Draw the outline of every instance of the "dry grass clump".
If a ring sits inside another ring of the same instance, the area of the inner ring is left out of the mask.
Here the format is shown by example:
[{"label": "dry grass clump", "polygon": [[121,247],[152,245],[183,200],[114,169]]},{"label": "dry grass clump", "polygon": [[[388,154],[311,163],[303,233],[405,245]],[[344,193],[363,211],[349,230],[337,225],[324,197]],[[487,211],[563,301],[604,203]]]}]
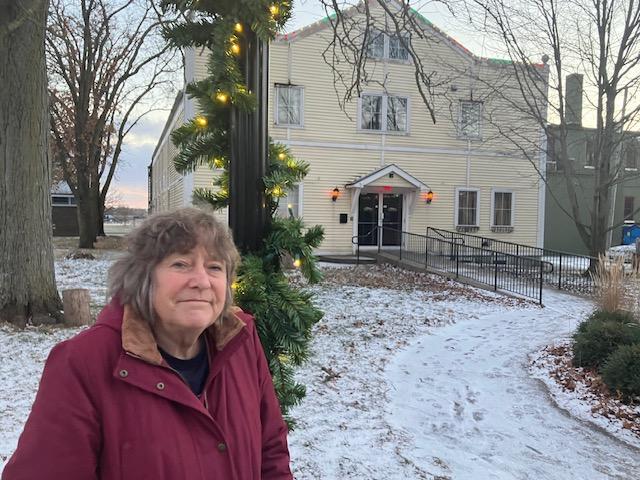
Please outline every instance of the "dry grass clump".
[{"label": "dry grass clump", "polygon": [[598,263],[592,277],[595,288],[595,299],[600,311],[614,312],[622,309],[625,297],[624,276],[624,260],[621,256],[609,261],[604,255],[600,255],[598,259]]},{"label": "dry grass clump", "polygon": [[637,271],[625,272],[623,256],[612,259],[608,259],[604,255],[600,255],[598,261],[595,272],[591,273],[595,288],[595,299],[598,310],[606,312],[614,312],[625,311],[633,313],[637,322],[640,318],[640,276]]}]

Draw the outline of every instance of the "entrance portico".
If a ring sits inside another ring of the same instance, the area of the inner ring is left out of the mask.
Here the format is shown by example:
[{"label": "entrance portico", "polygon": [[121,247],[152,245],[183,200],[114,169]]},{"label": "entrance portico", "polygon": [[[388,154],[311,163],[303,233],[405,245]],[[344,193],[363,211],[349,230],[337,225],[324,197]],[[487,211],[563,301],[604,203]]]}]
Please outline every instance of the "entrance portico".
[{"label": "entrance portico", "polygon": [[[399,232],[408,230],[410,223],[411,216],[421,192],[427,192],[430,188],[418,179],[394,164],[390,164],[377,170],[344,186],[351,192],[351,215],[353,219],[353,236],[360,236],[360,243],[361,247],[377,248],[379,240],[381,247],[399,246],[402,237]],[[378,231],[382,232],[382,238],[378,239]],[[381,231],[376,227],[385,227]]]}]

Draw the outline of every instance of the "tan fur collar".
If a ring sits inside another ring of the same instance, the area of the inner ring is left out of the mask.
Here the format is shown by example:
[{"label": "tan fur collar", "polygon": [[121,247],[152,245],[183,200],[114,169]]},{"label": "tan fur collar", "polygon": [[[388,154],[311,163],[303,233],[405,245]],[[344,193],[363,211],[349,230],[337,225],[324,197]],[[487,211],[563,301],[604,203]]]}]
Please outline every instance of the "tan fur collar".
[{"label": "tan fur collar", "polygon": [[[158,349],[150,324],[139,316],[131,306],[125,304],[122,325],[122,346],[125,351],[154,365],[160,365],[164,362]],[[231,312],[220,319],[207,329],[207,333],[218,351],[222,350],[246,325],[236,314],[242,311],[237,307],[232,307]]]}]

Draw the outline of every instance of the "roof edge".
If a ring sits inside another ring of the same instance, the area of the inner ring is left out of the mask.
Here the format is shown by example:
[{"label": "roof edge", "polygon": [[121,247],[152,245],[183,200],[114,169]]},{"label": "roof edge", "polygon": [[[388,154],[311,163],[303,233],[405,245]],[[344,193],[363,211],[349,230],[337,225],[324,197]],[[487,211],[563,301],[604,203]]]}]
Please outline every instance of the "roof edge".
[{"label": "roof edge", "polygon": [[182,102],[184,95],[184,90],[179,90],[177,94],[170,112],[168,116],[164,126],[161,134],[154,150],[151,157],[151,161],[148,166],[153,166],[153,161],[160,147],[163,142],[168,130],[177,111]]},{"label": "roof edge", "polygon": [[[496,67],[500,66],[518,64],[525,65],[520,62],[514,62],[514,60],[479,56],[475,54],[456,39],[445,32],[424,16],[414,8],[410,8],[410,12],[426,26],[430,28],[456,50],[477,62],[481,62]],[[335,18],[335,13],[291,32],[276,35],[275,42],[289,42],[301,39],[328,27],[332,18]],[[346,9],[341,13],[346,16],[354,15],[365,1],[369,3],[377,3],[376,0],[364,0]],[[531,63],[531,65],[537,68],[544,68],[547,66],[543,63]],[[386,0],[390,2],[404,7],[402,0]]]},{"label": "roof edge", "polygon": [[422,190],[428,190],[430,187],[395,164],[388,164],[366,175],[360,177],[349,183],[345,184],[345,188],[362,188],[390,173],[394,173],[398,175],[406,181],[412,184],[415,188],[419,188]]}]

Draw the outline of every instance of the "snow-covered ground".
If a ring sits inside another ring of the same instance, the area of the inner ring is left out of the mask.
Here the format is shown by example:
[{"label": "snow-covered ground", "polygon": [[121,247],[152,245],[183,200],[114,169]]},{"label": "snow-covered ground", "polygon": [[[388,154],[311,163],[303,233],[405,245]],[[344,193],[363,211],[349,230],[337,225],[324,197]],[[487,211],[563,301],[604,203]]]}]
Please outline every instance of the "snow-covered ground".
[{"label": "snow-covered ground", "polygon": [[[298,372],[298,379],[307,385],[307,398],[291,412],[297,421],[297,429],[289,435],[293,467],[296,479],[590,479],[638,479],[640,470],[640,449],[632,444],[636,440],[606,432],[607,424],[576,419],[566,412],[581,410],[577,395],[556,396],[557,406],[543,382],[532,376],[529,356],[547,344],[567,337],[592,307],[586,300],[545,290],[545,307],[471,288],[430,275],[405,272],[391,267],[365,266],[354,268],[325,269],[325,282],[312,288],[326,317],[315,327],[311,358]],[[43,364],[51,347],[78,330],[30,328],[19,332],[2,325],[0,335],[0,468],[14,449],[34,396]],[[103,253],[100,260],[60,260],[55,264],[60,288],[89,287],[96,306],[104,302],[106,270],[114,256]]]},{"label": "snow-covered ground", "polygon": [[638,478],[640,466],[640,451],[621,442],[589,423],[578,421],[553,405],[544,385],[528,375],[528,351],[571,333],[588,312],[589,304],[546,290],[547,307],[542,310],[526,310],[495,312],[477,319],[459,321],[454,325],[435,330],[432,335],[417,339],[396,356],[387,370],[387,382],[393,386],[386,414],[393,429],[407,432],[415,446],[406,454],[410,461],[425,468],[431,474],[458,479],[572,479]]}]

